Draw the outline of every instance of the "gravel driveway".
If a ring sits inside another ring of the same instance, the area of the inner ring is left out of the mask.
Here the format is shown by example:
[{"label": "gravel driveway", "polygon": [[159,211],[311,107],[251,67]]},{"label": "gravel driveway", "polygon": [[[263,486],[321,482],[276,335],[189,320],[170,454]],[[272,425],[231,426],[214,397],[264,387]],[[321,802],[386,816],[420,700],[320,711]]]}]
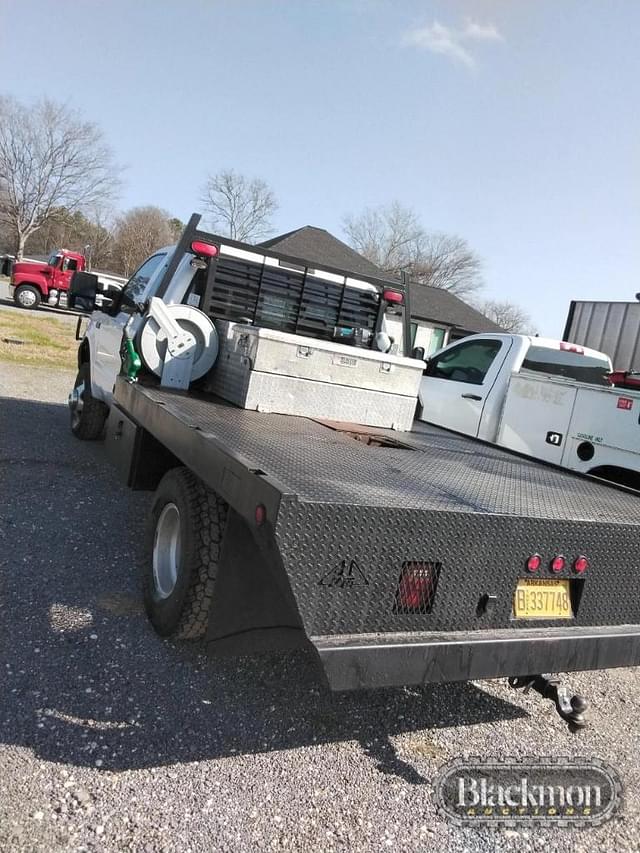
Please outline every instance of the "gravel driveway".
[{"label": "gravel driveway", "polygon": [[[640,833],[638,732],[640,721],[639,670],[624,670],[572,676],[571,684],[591,701],[591,730],[571,736],[548,703],[510,690],[502,681],[332,696],[323,689],[312,658],[304,653],[263,659],[207,659],[197,647],[163,642],[151,631],[142,612],[135,567],[147,494],[129,492],[119,484],[99,445],[76,442],[68,433],[65,399],[74,375],[0,363],[0,728],[0,851],[105,850],[113,851],[314,850],[637,850]],[[578,831],[460,831],[440,821],[431,799],[431,780],[444,761],[460,755],[519,756],[548,754],[598,756],[620,770],[627,796],[619,816],[601,828]]]}]

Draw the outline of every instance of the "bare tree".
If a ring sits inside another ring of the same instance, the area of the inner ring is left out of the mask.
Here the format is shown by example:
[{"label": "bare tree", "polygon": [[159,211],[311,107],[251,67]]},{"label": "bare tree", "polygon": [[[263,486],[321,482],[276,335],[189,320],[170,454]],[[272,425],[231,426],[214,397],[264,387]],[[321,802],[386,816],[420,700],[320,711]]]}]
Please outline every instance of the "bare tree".
[{"label": "bare tree", "polygon": [[151,254],[160,247],[170,244],[175,241],[169,213],[162,209],[152,206],[145,206],[131,209],[116,220],[114,232],[113,257],[116,269],[127,276],[131,275],[140,264]]},{"label": "bare tree", "polygon": [[236,240],[252,242],[269,235],[272,231],[271,218],[278,207],[275,195],[269,186],[263,181],[257,178],[250,179],[232,170],[224,170],[208,177],[203,193],[202,201],[212,227]]},{"label": "bare tree", "polygon": [[118,176],[110,148],[105,143],[102,132],[95,124],[83,120],[78,113],[66,106],[45,99],[29,107],[10,98],[0,98],[0,223],[8,227],[13,235],[17,258],[22,257],[27,239],[46,224],[60,216],[61,209],[72,213],[112,196],[118,184]]},{"label": "bare tree", "polygon": [[347,216],[343,224],[351,246],[387,273],[397,274],[403,269],[418,283],[448,290],[459,296],[467,296],[480,290],[483,286],[481,261],[465,240],[459,237],[440,233],[430,233],[423,228],[415,212],[396,201],[389,205],[367,210],[359,216]]},{"label": "bare tree", "polygon": [[73,213],[62,207],[29,239],[29,250],[35,254],[47,255],[54,249],[65,248],[82,252],[87,256],[88,268],[95,267],[104,268],[110,263],[113,239],[111,217],[108,211],[96,207],[89,216],[77,210]]},{"label": "bare tree", "polygon": [[530,315],[522,308],[514,303],[507,301],[493,300],[489,299],[478,303],[476,307],[486,316],[506,331],[516,334],[536,334]]},{"label": "bare tree", "polygon": [[113,261],[114,237],[114,225],[113,214],[109,209],[97,206],[86,220],[86,225],[82,235],[82,248],[87,251],[88,268],[108,269]]}]

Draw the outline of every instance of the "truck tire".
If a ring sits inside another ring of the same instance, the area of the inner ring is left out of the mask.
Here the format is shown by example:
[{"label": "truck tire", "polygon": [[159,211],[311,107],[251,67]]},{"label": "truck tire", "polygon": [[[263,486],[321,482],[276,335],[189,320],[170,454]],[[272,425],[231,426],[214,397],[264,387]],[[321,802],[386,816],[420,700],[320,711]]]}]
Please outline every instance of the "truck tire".
[{"label": "truck tire", "polygon": [[90,363],[83,363],[80,367],[75,381],[73,390],[69,396],[70,420],[71,430],[74,435],[81,440],[96,440],[102,437],[109,408],[101,401],[93,397],[91,393],[90,376]]},{"label": "truck tire", "polygon": [[41,295],[39,290],[35,286],[27,284],[16,286],[13,297],[15,304],[19,307],[29,309],[37,308],[41,302]]},{"label": "truck tire", "polygon": [[171,470],[163,477],[156,491],[147,524],[142,571],[144,601],[147,614],[155,630],[162,636],[194,640],[202,638],[206,632],[217,572],[222,538],[227,518],[227,505],[216,493],[209,489],[188,468],[180,467]]}]

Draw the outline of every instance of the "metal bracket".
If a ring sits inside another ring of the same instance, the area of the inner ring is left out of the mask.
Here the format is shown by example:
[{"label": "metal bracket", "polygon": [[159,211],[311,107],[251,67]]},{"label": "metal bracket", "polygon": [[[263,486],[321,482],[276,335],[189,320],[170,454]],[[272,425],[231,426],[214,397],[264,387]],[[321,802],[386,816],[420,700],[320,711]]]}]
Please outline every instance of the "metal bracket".
[{"label": "metal bracket", "polygon": [[183,329],[173,317],[162,300],[153,296],[149,301],[147,309],[147,314],[167,336],[167,345],[161,377],[161,386],[185,389],[189,387],[195,351],[196,339],[191,333]]},{"label": "metal bracket", "polygon": [[575,732],[588,726],[588,722],[584,717],[588,704],[585,698],[578,694],[572,695],[567,685],[563,685],[560,679],[550,674],[541,674],[513,677],[508,678],[509,686],[515,689],[523,689],[523,693],[528,693],[532,689],[539,693],[542,697],[553,701],[557,712],[568,724],[570,731]]}]

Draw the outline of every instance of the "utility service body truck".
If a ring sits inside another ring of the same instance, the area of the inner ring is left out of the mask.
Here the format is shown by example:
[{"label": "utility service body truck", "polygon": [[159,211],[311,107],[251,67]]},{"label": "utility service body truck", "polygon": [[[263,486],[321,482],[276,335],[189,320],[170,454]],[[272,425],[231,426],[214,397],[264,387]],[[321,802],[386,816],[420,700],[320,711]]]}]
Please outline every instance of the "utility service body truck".
[{"label": "utility service body truck", "polygon": [[620,388],[609,357],[604,353],[567,342],[517,334],[477,334],[445,347],[430,356],[420,388],[418,417],[424,421],[463,433],[539,459],[609,480],[636,489],[640,488],[640,388],[627,385]]},{"label": "utility service body truck", "polygon": [[[551,699],[570,725],[582,726],[585,703],[546,673],[640,664],[640,590],[637,583],[637,556],[640,546],[640,504],[633,494],[424,423],[407,431],[403,399],[414,407],[425,362],[396,353],[384,329],[385,313],[401,311],[409,341],[408,289],[396,282],[362,278],[198,231],[194,214],[177,247],[154,254],[115,297],[94,313],[79,349],[79,372],[70,400],[72,430],[80,438],[106,437],[106,447],[130,488],[154,490],[146,529],[143,586],[147,613],[160,635],[205,638],[210,650],[242,653],[307,646],[316,650],[330,688],[341,690],[508,676],[514,688],[530,686]],[[95,296],[84,281],[83,298]]]}]

